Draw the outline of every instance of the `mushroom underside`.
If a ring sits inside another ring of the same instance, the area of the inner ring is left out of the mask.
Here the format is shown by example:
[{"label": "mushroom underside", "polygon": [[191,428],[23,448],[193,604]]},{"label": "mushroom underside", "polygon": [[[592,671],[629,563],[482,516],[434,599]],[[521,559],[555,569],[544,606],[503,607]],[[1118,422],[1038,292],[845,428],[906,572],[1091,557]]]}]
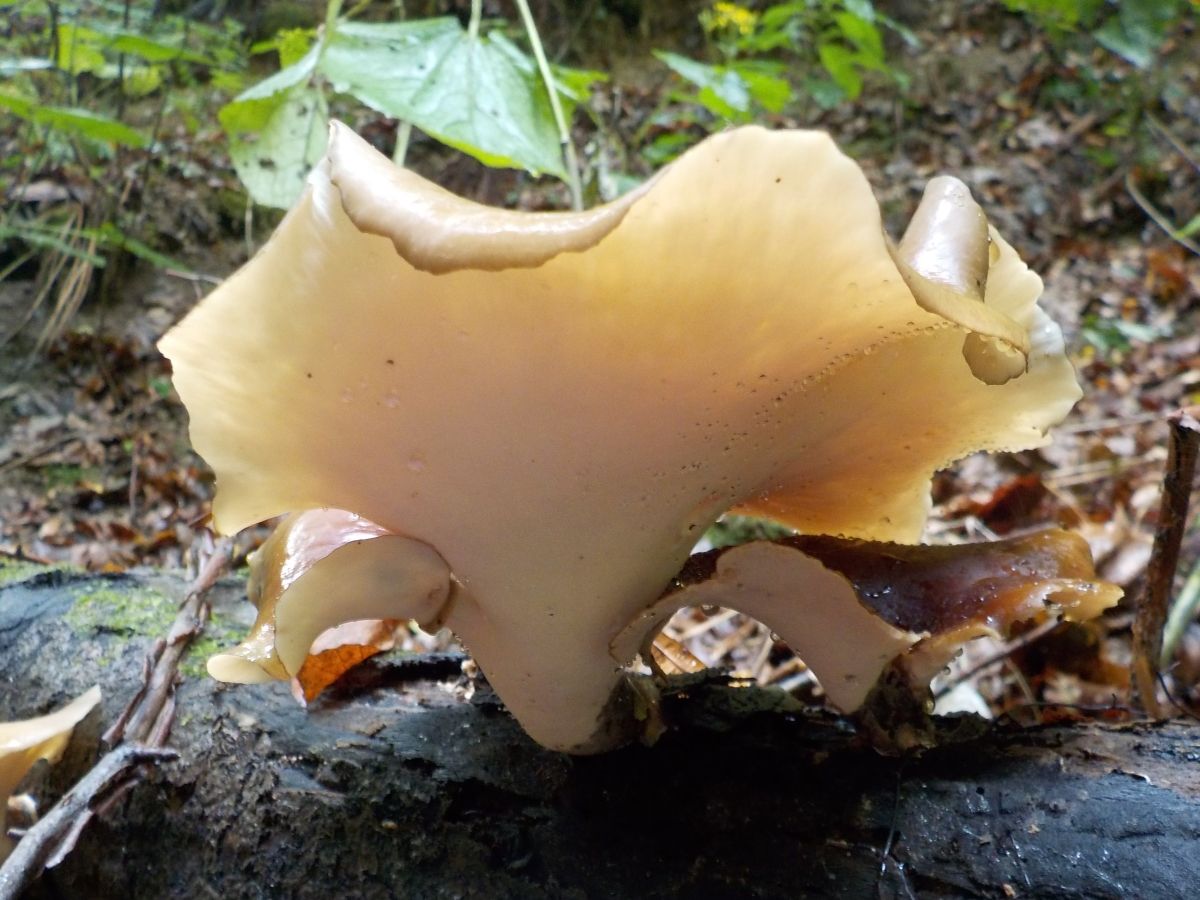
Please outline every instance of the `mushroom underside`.
[{"label": "mushroom underside", "polygon": [[[900,659],[919,693],[969,639],[985,635],[1005,637],[1019,624],[1050,617],[1085,620],[1118,601],[1120,589],[1096,579],[1087,545],[1079,536],[1058,529],[992,543],[950,546],[914,546],[819,536],[753,542],[692,556],[658,600],[603,641],[579,630],[563,639],[576,641],[565,665],[560,654],[540,654],[544,634],[529,633],[518,654],[486,627],[488,617],[428,545],[384,533],[364,538],[371,524],[338,510],[319,510],[288,518],[255,559],[252,579],[259,599],[259,621],[245,643],[210,660],[209,671],[222,680],[245,681],[298,677],[304,665],[322,651],[321,637],[344,623],[418,618],[427,626],[445,624],[460,633],[486,636],[484,644],[468,644],[487,673],[498,653],[508,653],[506,673],[523,666],[531,677],[559,689],[538,691],[543,715],[575,715],[593,724],[583,737],[562,750],[606,749],[609,740],[629,739],[636,723],[613,720],[633,713],[619,701],[625,689],[625,671],[676,611],[687,606],[725,606],[757,618],[780,636],[815,674],[831,703],[844,711],[857,710],[887,668]],[[320,597],[355,590],[354,602],[320,603]]]}]

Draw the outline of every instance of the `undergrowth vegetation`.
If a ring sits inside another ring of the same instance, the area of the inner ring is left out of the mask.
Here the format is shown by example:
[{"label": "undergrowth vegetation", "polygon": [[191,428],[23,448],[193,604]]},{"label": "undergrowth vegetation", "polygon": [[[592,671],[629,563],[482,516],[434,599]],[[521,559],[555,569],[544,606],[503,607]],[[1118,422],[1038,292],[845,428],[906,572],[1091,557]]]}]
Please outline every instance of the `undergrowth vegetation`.
[{"label": "undergrowth vegetation", "polygon": [[[611,197],[712,131],[749,120],[786,125],[820,120],[821,111],[879,96],[892,96],[900,109],[910,80],[905,55],[920,49],[915,32],[866,0],[800,0],[771,4],[716,3],[697,7],[698,54],[660,46],[652,52],[674,81],[633,134],[617,172],[601,163],[606,128],[592,95],[604,72],[549,63],[527,1],[445,6],[458,14],[406,19],[392,4],[363,2],[348,10],[330,0],[322,22],[285,26],[255,41],[232,16],[201,22],[168,3],[22,0],[0,4],[6,20],[0,63],[0,107],[11,116],[0,161],[5,193],[0,221],[0,278],[35,279],[34,299],[18,322],[3,322],[0,339],[10,337],[41,309],[50,309],[35,346],[39,351],[62,332],[86,296],[102,294],[112,278],[103,272],[131,256],[181,272],[189,267],[171,256],[182,242],[147,211],[156,178],[197,177],[195,146],[210,142],[216,118],[226,135],[225,152],[254,204],[286,208],[300,192],[306,171],[324,150],[326,121],[331,114],[380,118],[392,132],[383,147],[404,161],[414,130],[488,165],[553,176],[570,186],[570,203]],[[1175,80],[1171,63],[1182,33],[1194,28],[1195,6],[1182,0],[1113,4],[1095,0],[1004,0],[991,6],[1025,17],[1038,29],[1056,64],[1039,88],[1042,103],[1077,108],[1102,118],[1107,142],[1082,148],[1102,169],[1132,169],[1138,200],[1177,238],[1188,241],[1200,230],[1200,215],[1157,209],[1155,165],[1165,152],[1162,121],[1194,96],[1195,85]],[[508,11],[519,23],[486,14]]]}]

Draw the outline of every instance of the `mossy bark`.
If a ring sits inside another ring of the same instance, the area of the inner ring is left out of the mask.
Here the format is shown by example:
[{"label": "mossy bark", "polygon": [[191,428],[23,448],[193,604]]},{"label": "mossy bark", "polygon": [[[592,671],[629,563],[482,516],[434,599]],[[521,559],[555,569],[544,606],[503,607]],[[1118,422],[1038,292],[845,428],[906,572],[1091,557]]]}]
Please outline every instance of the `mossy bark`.
[{"label": "mossy bark", "polygon": [[[844,721],[799,713],[777,694],[703,684],[667,702],[676,727],[653,748],[635,747],[597,757],[573,758],[540,749],[525,737],[483,684],[472,693],[453,659],[411,660],[395,657],[368,665],[306,712],[297,706],[283,685],[228,688],[189,674],[180,689],[173,741],[182,758],[153,772],[86,832],[73,852],[32,890],[31,897],[141,898],[426,897],[548,898],[1043,897],[1190,897],[1200,879],[1200,730],[1192,725],[1002,729],[907,760],[885,758],[864,747]],[[39,713],[98,682],[105,689],[104,720],[115,717],[139,684],[142,656],[155,637],[116,595],[183,596],[180,580],[157,574],[101,578],[50,572],[24,574],[0,590],[0,720]],[[49,795],[86,769],[100,730],[94,722],[42,787]],[[243,584],[228,578],[213,593],[220,629],[237,628]],[[111,601],[112,619],[98,614]]]}]

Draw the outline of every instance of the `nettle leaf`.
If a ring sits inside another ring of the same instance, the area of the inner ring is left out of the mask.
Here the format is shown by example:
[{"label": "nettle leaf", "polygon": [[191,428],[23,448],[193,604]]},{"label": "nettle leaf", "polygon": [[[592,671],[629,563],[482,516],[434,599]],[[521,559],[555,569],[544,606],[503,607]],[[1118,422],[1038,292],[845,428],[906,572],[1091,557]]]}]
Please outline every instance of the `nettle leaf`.
[{"label": "nettle leaf", "polygon": [[[320,88],[322,81],[386,115],[409,122],[436,139],[489,165],[515,168],[567,177],[550,102],[534,62],[500,33],[481,38],[470,36],[456,19],[449,17],[400,23],[339,22],[331,34],[315,42],[300,60],[242,93],[221,111],[220,119],[230,138],[234,165],[256,203],[287,208],[300,194],[308,168],[318,160],[325,149],[327,107]],[[597,73],[562,68],[555,70],[566,116],[587,97],[590,85],[603,76]]]},{"label": "nettle leaf", "polygon": [[328,108],[323,93],[311,83],[322,50],[318,41],[300,60],[246,90],[219,111],[218,118],[230,141],[230,156],[238,175],[254,201],[262,205],[287,209],[301,195],[309,169],[323,156],[327,140]]},{"label": "nettle leaf", "polygon": [[239,177],[257,204],[286,209],[300,196],[308,173],[325,152],[329,112],[322,93],[302,82],[289,88],[261,97],[246,97],[250,90],[220,110],[219,119],[230,140],[230,156]]},{"label": "nettle leaf", "polygon": [[317,40],[303,57],[293,64],[282,69],[269,77],[247,89],[235,99],[233,103],[249,100],[269,98],[309,81],[321,56],[322,42]]},{"label": "nettle leaf", "polygon": [[481,38],[471,37],[455,18],[442,18],[405,23],[339,23],[321,59],[319,71],[338,91],[348,93],[378,111],[410,123],[440,141],[462,151],[491,166],[518,168],[566,177],[559,140],[548,98],[534,65],[517,48],[497,35]]}]

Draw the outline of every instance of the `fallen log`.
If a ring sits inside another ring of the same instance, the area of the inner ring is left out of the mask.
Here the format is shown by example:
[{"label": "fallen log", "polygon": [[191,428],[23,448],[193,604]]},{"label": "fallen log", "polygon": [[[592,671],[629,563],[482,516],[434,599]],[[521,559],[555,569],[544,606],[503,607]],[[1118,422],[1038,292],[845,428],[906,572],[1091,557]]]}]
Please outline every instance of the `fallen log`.
[{"label": "fallen log", "polygon": [[[778,692],[734,687],[702,679],[665,700],[672,728],[653,748],[633,747],[596,757],[574,758],[544,750],[528,740],[482,682],[466,678],[456,657],[375,659],[304,711],[281,685],[222,687],[200,674],[202,657],[243,628],[250,613],[241,580],[227,577],[213,589],[210,634],[185,658],[171,745],[181,757],[155,767],[87,825],[74,849],[27,892],[30,898],[367,898],[484,897],[488,898],[1107,897],[1193,897],[1200,875],[1200,728],[1192,723],[989,729],[965,740],[961,723],[943,724],[947,744],[913,759],[884,758],[865,746],[843,719],[805,710]],[[163,573],[93,576],[0,567],[0,721],[39,713],[99,682],[105,693],[103,721],[81,729],[62,763],[30,784],[46,806],[96,761],[99,737],[141,685],[145,653],[169,626],[186,583]]]}]

